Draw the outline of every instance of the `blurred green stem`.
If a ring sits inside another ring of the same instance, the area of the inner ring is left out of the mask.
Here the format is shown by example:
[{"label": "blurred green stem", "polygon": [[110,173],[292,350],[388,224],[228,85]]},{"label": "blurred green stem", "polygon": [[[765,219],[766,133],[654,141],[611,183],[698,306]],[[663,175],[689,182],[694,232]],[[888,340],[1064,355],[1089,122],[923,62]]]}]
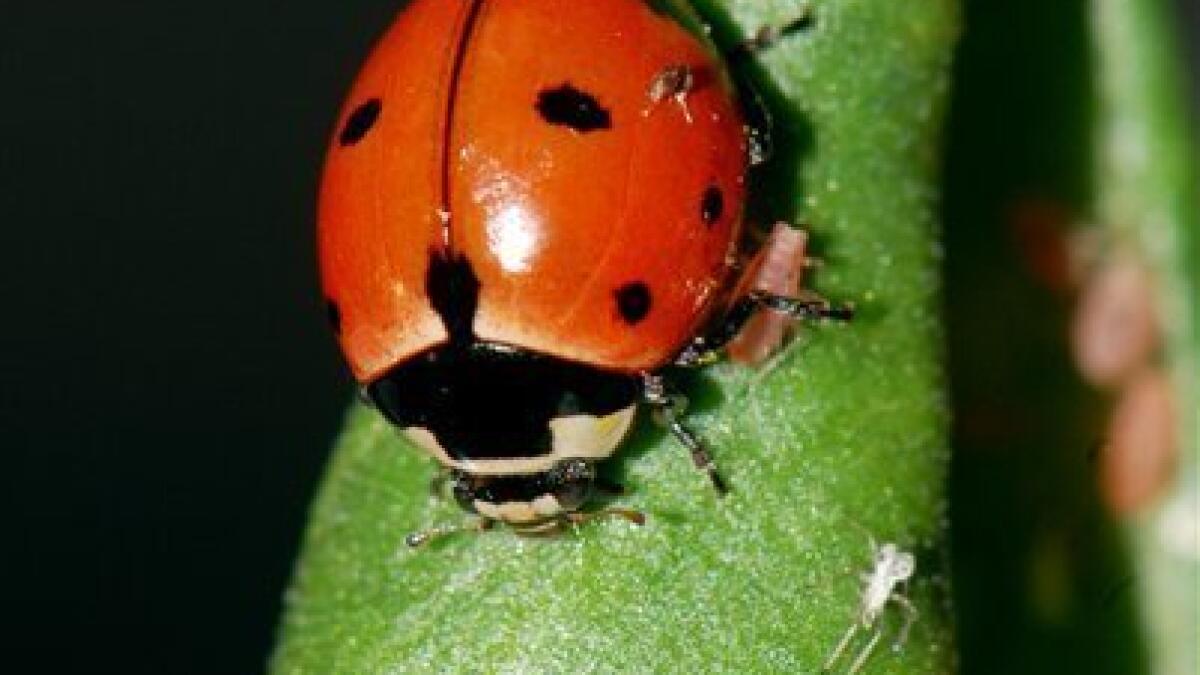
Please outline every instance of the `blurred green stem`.
[{"label": "blurred green stem", "polygon": [[1188,113],[1182,55],[1170,3],[1160,0],[1093,0],[1093,19],[1099,80],[1097,215],[1111,237],[1128,243],[1145,258],[1155,277],[1157,311],[1164,329],[1165,365],[1174,386],[1179,457],[1173,482],[1153,506],[1131,518],[1124,528],[1133,553],[1137,588],[1148,636],[1152,671],[1163,675],[1186,675],[1200,672],[1200,539],[1200,467],[1197,463],[1198,423],[1197,387],[1200,383],[1200,312],[1197,307],[1200,266],[1200,149],[1195,140],[1194,116]]}]

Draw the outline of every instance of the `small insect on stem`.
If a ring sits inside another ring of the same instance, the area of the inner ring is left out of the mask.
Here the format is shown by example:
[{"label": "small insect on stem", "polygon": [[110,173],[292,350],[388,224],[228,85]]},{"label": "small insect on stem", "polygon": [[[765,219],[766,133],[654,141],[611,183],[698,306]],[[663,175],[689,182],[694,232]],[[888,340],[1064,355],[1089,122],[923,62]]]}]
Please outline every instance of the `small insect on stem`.
[{"label": "small insect on stem", "polygon": [[862,576],[864,587],[860,598],[857,617],[849,627],[824,664],[821,673],[829,672],[842,656],[859,630],[873,631],[867,643],[854,660],[847,675],[854,675],[863,667],[882,637],[883,625],[879,620],[888,603],[895,604],[905,611],[905,620],[892,647],[895,652],[901,649],[918,614],[917,608],[896,588],[909,580],[915,572],[915,561],[913,555],[890,542],[878,547],[872,539],[873,568]]},{"label": "small insect on stem", "polygon": [[649,115],[654,108],[668,98],[673,98],[680,107],[688,124],[694,122],[687,103],[687,96],[693,89],[695,85],[695,79],[692,69],[686,64],[669,65],[659,71],[652,80],[647,90],[647,94],[650,104],[642,113],[644,117]]}]

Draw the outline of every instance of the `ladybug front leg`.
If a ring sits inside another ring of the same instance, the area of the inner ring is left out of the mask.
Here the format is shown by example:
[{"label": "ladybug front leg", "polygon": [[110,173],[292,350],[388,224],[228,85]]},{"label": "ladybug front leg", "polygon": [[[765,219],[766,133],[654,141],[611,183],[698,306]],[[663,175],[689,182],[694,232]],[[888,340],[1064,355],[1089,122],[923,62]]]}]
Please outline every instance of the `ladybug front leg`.
[{"label": "ladybug front leg", "polygon": [[495,524],[495,521],[487,518],[477,518],[460,525],[443,526],[409,534],[405,538],[406,545],[411,548],[420,548],[435,540],[462,533],[482,533],[491,530]]},{"label": "ladybug front leg", "polygon": [[686,398],[674,391],[670,390],[664,377],[657,374],[644,373],[643,378],[643,400],[651,407],[654,420],[669,431],[674,438],[689,451],[695,467],[706,472],[715,490],[722,496],[728,492],[728,487],[718,472],[712,458],[697,436],[680,421],[687,403]]}]

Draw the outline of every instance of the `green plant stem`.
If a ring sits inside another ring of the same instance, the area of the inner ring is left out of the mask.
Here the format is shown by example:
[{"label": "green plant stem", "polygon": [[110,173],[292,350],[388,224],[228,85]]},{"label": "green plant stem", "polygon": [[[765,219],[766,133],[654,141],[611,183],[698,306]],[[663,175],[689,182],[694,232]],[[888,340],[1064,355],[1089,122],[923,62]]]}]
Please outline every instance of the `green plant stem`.
[{"label": "green plant stem", "polygon": [[1197,445],[1200,438],[1197,391],[1200,381],[1200,313],[1196,304],[1200,289],[1196,274],[1200,266],[1200,154],[1185,95],[1180,46],[1171,21],[1171,4],[1161,1],[1092,0],[1100,88],[1098,141],[1098,216],[1111,237],[1129,245],[1143,257],[1154,274],[1157,313],[1164,328],[1164,362],[1174,387],[1179,457],[1171,485],[1151,508],[1132,517],[1124,528],[1136,569],[1136,588],[1149,642],[1152,672],[1167,675],[1195,673],[1200,669],[1200,542],[1196,537],[1200,513],[1200,466],[1197,462]]}]

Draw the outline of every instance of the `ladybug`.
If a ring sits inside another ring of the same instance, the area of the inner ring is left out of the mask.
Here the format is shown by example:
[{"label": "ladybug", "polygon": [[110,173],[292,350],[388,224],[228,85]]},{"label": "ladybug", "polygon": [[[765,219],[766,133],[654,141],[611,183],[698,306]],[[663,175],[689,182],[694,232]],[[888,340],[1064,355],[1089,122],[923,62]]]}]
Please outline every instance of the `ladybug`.
[{"label": "ladybug", "polygon": [[[456,499],[485,525],[499,520],[521,531],[539,531],[584,518],[580,510],[603,484],[595,465],[613,454],[632,425],[639,404],[648,405],[722,493],[725,488],[705,448],[681,421],[681,401],[662,374],[665,367],[707,364],[755,312],[764,307],[790,316],[848,318],[850,311],[821,301],[772,295],[735,284],[748,166],[759,153],[725,64],[692,15],[671,2],[632,0],[414,0],[402,11],[360,71],[328,150],[319,199],[318,242],[321,279],[329,320],[362,393],[388,420],[448,469]],[[609,510],[637,521],[639,514]]]}]

